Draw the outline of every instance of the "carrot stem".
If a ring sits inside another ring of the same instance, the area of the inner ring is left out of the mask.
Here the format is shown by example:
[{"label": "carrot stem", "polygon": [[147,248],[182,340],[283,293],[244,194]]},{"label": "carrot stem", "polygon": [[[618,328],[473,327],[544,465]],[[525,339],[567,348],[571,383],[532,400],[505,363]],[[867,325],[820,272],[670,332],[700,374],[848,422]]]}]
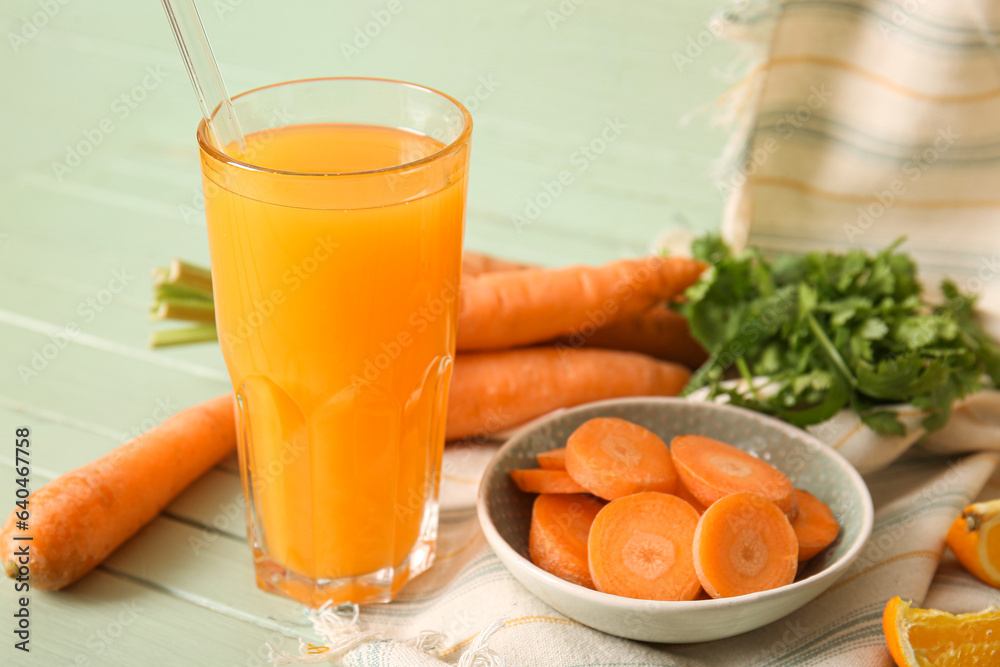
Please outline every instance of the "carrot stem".
[{"label": "carrot stem", "polygon": [[193,343],[214,341],[218,340],[217,330],[213,324],[205,324],[184,328],[156,331],[151,333],[149,344],[150,348],[156,348]]},{"label": "carrot stem", "polygon": [[174,258],[171,262],[167,282],[176,285],[181,285],[212,293],[212,281],[210,269],[209,269]]},{"label": "carrot stem", "polygon": [[210,323],[215,323],[215,310],[211,302],[206,302],[196,299],[182,299],[178,298],[160,302],[152,314],[153,319],[162,320],[168,319]]}]

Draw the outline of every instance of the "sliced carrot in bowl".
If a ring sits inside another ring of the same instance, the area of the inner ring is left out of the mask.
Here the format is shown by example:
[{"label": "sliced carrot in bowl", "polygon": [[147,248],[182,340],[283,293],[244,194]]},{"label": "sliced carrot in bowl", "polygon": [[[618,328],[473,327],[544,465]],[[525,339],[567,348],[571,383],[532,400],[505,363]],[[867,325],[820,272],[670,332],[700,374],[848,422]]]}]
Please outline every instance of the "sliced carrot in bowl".
[{"label": "sliced carrot in bowl", "polygon": [[597,590],[619,596],[652,600],[691,600],[699,593],[700,585],[694,567],[691,546],[699,516],[689,504],[673,495],[656,492],[644,492],[620,498],[606,505],[598,514],[591,527],[588,548],[591,575]]},{"label": "sliced carrot in bowl", "polygon": [[628,495],[646,491],[673,493],[676,488],[677,478],[670,451],[665,442],[652,432],[634,423],[619,418],[595,418],[584,423],[569,436],[566,447],[566,470],[573,479],[591,493],[607,500],[614,500]]},{"label": "sliced carrot in bowl", "polygon": [[730,494],[744,492],[760,495],[774,502],[790,519],[794,519],[798,511],[798,506],[791,481],[777,468],[739,448],[706,436],[686,434],[673,438],[670,447],[677,473],[685,487],[704,505],[708,506]]},{"label": "sliced carrot in bowl", "polygon": [[552,574],[568,581],[590,588],[594,588],[589,569],[588,552],[588,539],[591,526],[599,511],[604,507],[605,503],[587,494],[541,494],[534,500],[529,535],[529,555],[534,564]]},{"label": "sliced carrot in bowl", "polygon": [[706,591],[714,598],[730,597],[774,589],[794,582],[798,564],[798,542],[787,516],[774,503],[760,495],[748,493],[734,493],[713,503],[699,519],[693,540],[693,559],[698,578]]},{"label": "sliced carrot in bowl", "polygon": [[814,557],[835,541],[840,531],[840,526],[831,510],[827,505],[807,491],[795,488],[795,493],[799,509],[798,514],[791,524],[798,540],[799,548],[799,561],[804,562]]}]

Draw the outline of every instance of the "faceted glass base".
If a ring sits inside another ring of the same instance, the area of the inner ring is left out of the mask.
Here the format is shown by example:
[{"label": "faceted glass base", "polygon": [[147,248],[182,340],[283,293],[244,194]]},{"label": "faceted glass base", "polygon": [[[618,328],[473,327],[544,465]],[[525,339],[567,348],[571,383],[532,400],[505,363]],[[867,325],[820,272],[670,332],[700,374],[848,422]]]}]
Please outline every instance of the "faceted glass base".
[{"label": "faceted glass base", "polygon": [[312,579],[292,571],[268,558],[262,551],[254,547],[254,555],[257,585],[261,589],[288,597],[314,609],[318,608],[329,602],[335,605],[353,603],[359,604],[389,602],[407,582],[428,569],[432,565],[435,555],[435,534],[422,536],[401,564],[395,568],[387,567],[364,575],[334,579]]}]

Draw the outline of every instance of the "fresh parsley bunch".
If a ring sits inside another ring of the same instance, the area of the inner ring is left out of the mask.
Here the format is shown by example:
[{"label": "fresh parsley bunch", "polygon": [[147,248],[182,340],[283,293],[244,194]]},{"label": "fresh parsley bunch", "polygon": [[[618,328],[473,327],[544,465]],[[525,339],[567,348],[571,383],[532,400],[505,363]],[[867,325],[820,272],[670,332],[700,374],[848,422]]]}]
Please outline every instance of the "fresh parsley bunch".
[{"label": "fresh parsley bunch", "polygon": [[[847,406],[858,412],[863,422],[880,434],[901,435],[906,429],[887,405],[907,403],[925,411],[924,426],[930,432],[946,424],[954,401],[987,386],[1000,386],[1000,348],[985,332],[974,315],[974,297],[963,295],[951,281],[942,282],[943,304],[935,306],[923,301],[913,259],[897,251],[902,239],[874,256],[859,250],[842,254],[813,252],[806,255],[779,255],[769,262],[754,248],[735,255],[717,235],[696,240],[693,254],[711,264],[699,282],[690,288],[678,309],[689,321],[693,335],[712,355],[691,380],[687,393],[708,385],[711,397],[728,396],[730,403],[777,416],[801,427],[825,421]],[[743,383],[722,383],[731,377],[742,377]]]}]

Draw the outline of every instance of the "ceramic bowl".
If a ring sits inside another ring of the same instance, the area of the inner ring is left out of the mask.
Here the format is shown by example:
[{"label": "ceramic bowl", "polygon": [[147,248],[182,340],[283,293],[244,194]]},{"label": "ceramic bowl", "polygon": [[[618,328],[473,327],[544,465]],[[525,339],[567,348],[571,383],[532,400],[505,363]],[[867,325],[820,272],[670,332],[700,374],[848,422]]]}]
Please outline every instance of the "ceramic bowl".
[{"label": "ceramic bowl", "polygon": [[[669,398],[630,398],[593,403],[555,413],[519,430],[500,448],[483,475],[477,503],[478,516],[487,540],[508,571],[532,593],[569,618],[609,634],[642,641],[684,643],[708,641],[744,633],[784,617],[817,597],[848,570],[872,532],[873,510],[870,494],[858,472],[842,457],[800,429],[760,414],[731,406]],[[678,602],[640,600],[610,595],[569,583],[533,565],[528,557],[528,538],[533,495],[521,492],[509,479],[508,470],[537,467],[536,453],[565,445],[567,437],[581,424],[594,417],[619,417],[649,428],[668,443],[674,436],[687,433],[707,435],[749,451],[783,471],[797,487],[804,488],[828,504],[842,527],[838,540],[809,562],[793,584],[776,589],[732,598]]]}]

